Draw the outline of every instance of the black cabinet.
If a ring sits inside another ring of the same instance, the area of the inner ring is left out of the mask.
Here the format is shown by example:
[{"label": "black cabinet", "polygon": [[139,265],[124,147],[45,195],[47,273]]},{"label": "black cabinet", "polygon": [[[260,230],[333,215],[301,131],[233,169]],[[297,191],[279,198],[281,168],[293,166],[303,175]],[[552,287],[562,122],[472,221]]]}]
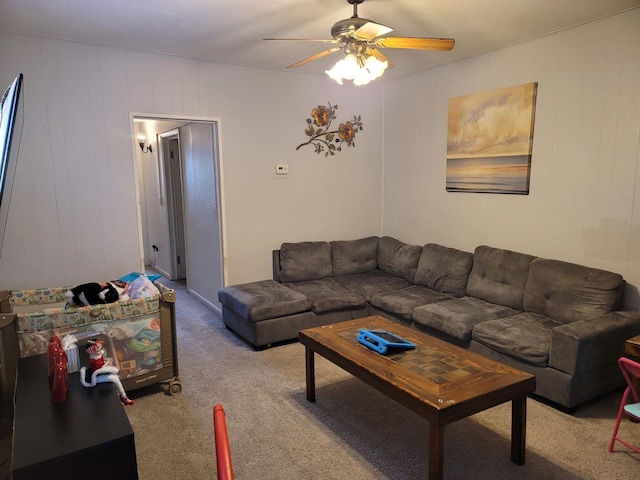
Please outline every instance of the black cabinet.
[{"label": "black cabinet", "polygon": [[51,404],[47,375],[47,355],[39,355],[20,359],[18,363],[18,375],[15,397],[14,430],[12,468],[14,480],[37,479],[55,480],[59,479],[88,478],[92,480],[138,479],[134,434],[114,385],[109,383],[99,384],[92,388],[85,388],[80,384],[78,372],[70,374],[67,400],[59,404]]}]

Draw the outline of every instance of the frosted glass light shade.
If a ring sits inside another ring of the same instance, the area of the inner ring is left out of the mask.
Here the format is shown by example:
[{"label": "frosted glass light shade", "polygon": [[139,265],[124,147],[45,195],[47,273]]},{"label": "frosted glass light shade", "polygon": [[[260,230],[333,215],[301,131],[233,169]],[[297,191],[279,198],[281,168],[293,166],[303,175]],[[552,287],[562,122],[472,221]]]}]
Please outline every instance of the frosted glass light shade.
[{"label": "frosted glass light shade", "polygon": [[344,59],[338,61],[331,70],[326,70],[325,73],[339,84],[343,84],[343,80],[352,80],[354,85],[358,86],[368,84],[370,81],[380,77],[388,66],[388,62],[382,62],[373,56],[364,57],[351,54],[347,54]]}]

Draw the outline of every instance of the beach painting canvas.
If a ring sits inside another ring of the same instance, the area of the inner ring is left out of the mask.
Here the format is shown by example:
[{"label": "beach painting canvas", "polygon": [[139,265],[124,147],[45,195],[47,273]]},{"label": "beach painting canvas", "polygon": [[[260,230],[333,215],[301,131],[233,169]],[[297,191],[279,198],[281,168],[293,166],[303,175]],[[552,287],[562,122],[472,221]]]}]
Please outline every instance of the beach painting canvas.
[{"label": "beach painting canvas", "polygon": [[537,86],[536,82],[491,91],[451,98],[448,105],[447,164],[446,173],[446,190],[453,192],[520,194],[525,195],[529,193],[529,184]]}]

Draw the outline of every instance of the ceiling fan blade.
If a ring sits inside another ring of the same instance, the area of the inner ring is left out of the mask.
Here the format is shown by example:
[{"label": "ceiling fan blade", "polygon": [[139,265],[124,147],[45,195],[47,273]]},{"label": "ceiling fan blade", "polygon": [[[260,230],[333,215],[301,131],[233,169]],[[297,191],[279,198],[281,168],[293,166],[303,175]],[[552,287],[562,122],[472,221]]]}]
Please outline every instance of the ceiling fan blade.
[{"label": "ceiling fan blade", "polygon": [[387,62],[388,65],[387,68],[392,68],[394,67],[394,63],[386,57],[383,53],[376,49],[371,47],[370,47],[366,49],[366,53],[370,55],[373,55],[378,61],[383,62]]},{"label": "ceiling fan blade", "polygon": [[386,37],[377,39],[371,42],[372,43],[379,47],[388,48],[416,49],[425,50],[440,50],[447,51],[452,50],[455,44],[455,40],[448,38],[434,38],[412,37]]},{"label": "ceiling fan blade", "polygon": [[315,61],[341,49],[341,47],[334,47],[329,49],[315,54],[311,56],[293,64],[288,66],[287,68],[295,68],[306,64],[312,61]]},{"label": "ceiling fan blade", "polygon": [[364,40],[370,40],[377,37],[391,32],[394,30],[390,27],[370,21],[369,21],[353,32],[353,37]]},{"label": "ceiling fan blade", "polygon": [[263,38],[263,40],[272,41],[294,41],[311,42],[334,43],[338,43],[340,42],[334,39],[315,39],[293,38]]}]

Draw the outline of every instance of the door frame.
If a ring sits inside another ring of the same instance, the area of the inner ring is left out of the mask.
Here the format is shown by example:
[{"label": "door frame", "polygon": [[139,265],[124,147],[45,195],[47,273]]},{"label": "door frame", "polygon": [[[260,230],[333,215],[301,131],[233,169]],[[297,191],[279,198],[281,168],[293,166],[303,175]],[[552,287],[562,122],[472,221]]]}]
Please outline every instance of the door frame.
[{"label": "door frame", "polygon": [[[218,219],[220,250],[220,257],[222,284],[226,286],[228,275],[226,237],[226,215],[223,170],[222,123],[220,117],[206,117],[148,113],[140,112],[129,112],[134,168],[136,203],[136,211],[138,228],[139,250],[142,272],[145,267],[145,240],[142,211],[144,207],[142,200],[143,196],[140,187],[141,170],[138,161],[138,152],[139,148],[135,136],[135,121],[163,121],[193,123],[208,123],[216,127],[217,135],[217,142],[214,149],[217,145],[217,153],[214,157],[214,166],[216,174],[217,202],[219,206]],[[164,162],[159,154],[158,161],[163,163],[158,170],[161,176],[165,177]],[[166,178],[156,178],[157,183],[162,182],[161,192],[165,189]]]}]

